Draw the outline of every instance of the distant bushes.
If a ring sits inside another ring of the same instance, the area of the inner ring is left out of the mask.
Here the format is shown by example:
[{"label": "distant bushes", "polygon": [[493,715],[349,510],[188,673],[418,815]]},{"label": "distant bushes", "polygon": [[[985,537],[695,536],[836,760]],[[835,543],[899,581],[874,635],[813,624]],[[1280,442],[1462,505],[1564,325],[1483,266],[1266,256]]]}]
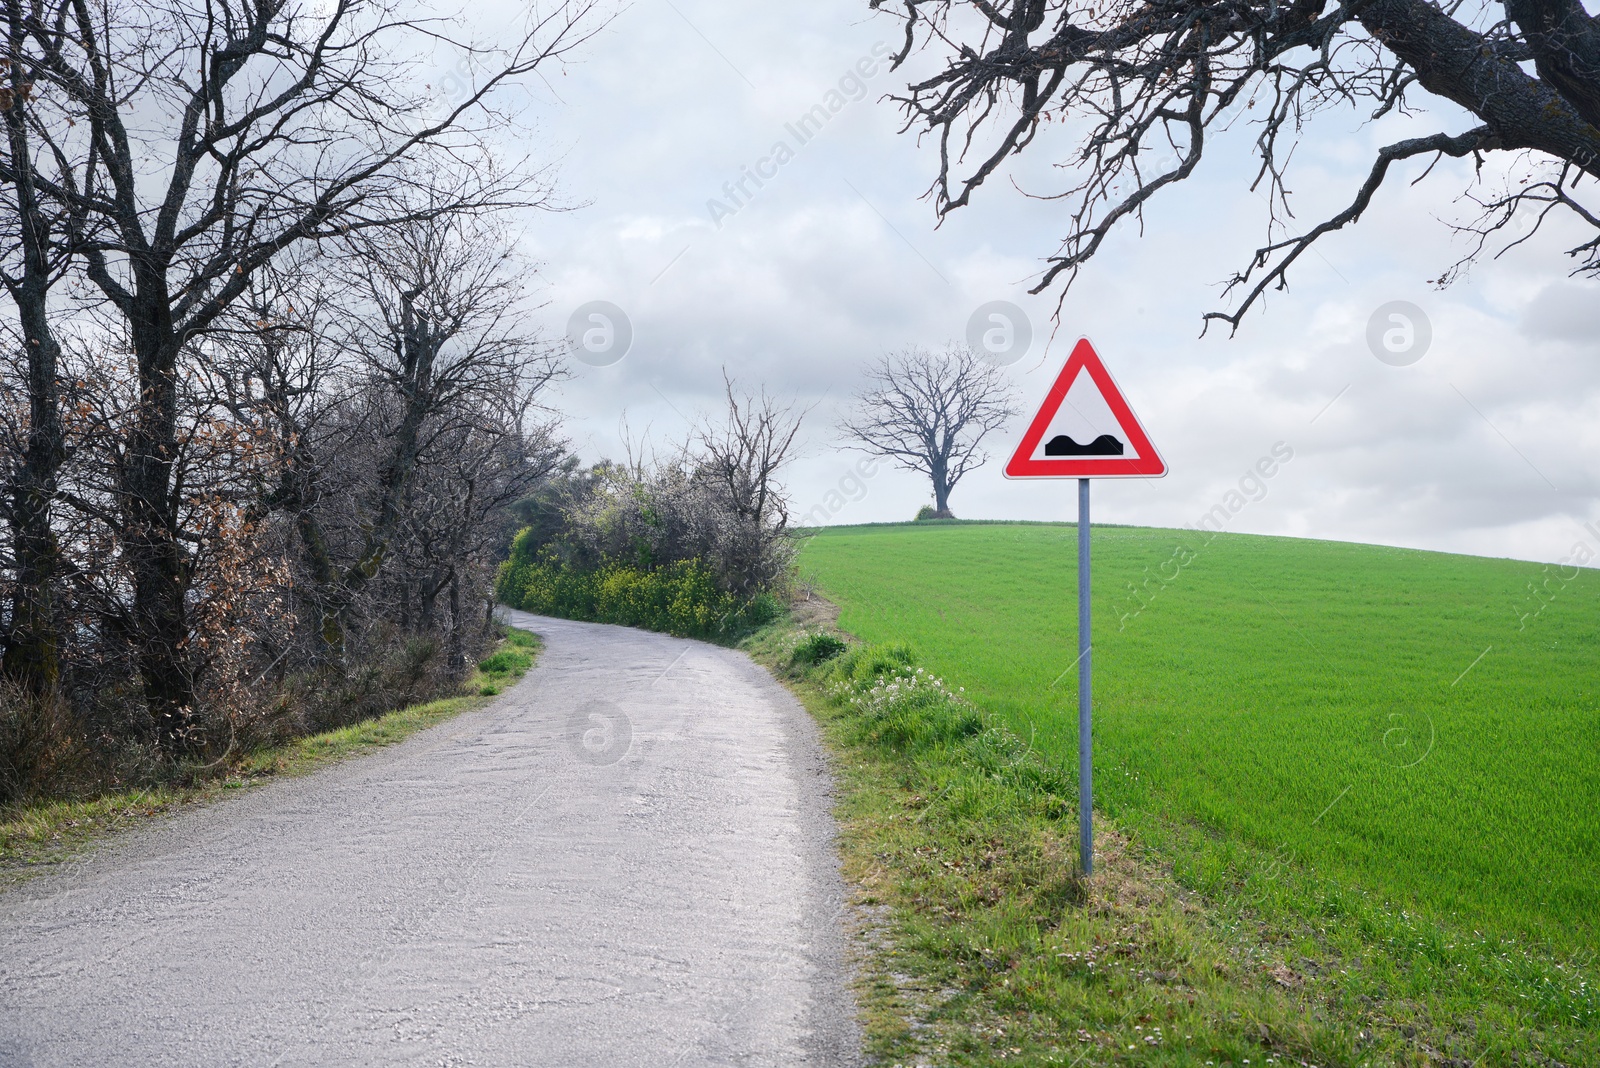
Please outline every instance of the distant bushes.
[{"label": "distant bushes", "polygon": [[497,588],[499,599],[509,606],[544,615],[640,627],[687,637],[712,638],[730,637],[770,622],[782,611],[780,601],[769,592],[743,597],[719,589],[709,569],[698,560],[679,561],[647,570],[614,562],[591,569],[564,563],[550,554],[529,560],[529,538],[519,535],[510,559],[502,567]]},{"label": "distant bushes", "polygon": [[788,504],[777,478],[792,448],[801,417],[766,397],[741,395],[727,382],[727,410],[723,423],[703,426],[670,454],[648,464],[603,462],[585,471],[570,466],[518,508],[526,521],[497,577],[496,595],[503,604],[542,614],[647,628],[684,636],[718,639],[732,638],[774,620],[791,585],[796,546],[788,521]]}]

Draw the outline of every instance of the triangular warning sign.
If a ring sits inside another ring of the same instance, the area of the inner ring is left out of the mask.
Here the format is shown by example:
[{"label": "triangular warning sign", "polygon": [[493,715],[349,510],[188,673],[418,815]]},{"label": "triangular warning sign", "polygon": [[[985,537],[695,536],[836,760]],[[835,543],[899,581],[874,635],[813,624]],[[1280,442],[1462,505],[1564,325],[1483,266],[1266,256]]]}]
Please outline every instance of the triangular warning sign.
[{"label": "triangular warning sign", "polygon": [[1159,477],[1166,474],[1166,466],[1087,337],[1079,340],[1003,472],[1009,478],[1062,478]]}]

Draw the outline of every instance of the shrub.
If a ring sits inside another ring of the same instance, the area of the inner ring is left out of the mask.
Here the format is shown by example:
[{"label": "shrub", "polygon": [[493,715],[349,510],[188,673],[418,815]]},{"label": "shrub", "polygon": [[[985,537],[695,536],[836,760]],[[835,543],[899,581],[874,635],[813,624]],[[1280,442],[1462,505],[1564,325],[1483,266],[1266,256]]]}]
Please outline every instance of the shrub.
[{"label": "shrub", "polygon": [[791,657],[791,662],[796,664],[811,665],[820,664],[844,653],[847,648],[846,643],[834,636],[823,633],[815,633],[804,636],[796,647]]},{"label": "shrub", "polygon": [[49,783],[72,771],[82,755],[73,740],[71,712],[61,699],[36,697],[11,684],[0,681],[0,806],[38,793]]},{"label": "shrub", "polygon": [[919,510],[915,517],[915,521],[922,522],[931,520],[937,518],[937,510],[931,505],[924,505]]},{"label": "shrub", "polygon": [[386,625],[363,637],[359,647],[352,650],[349,663],[342,668],[330,667],[291,675],[284,681],[280,722],[272,736],[253,739],[258,744],[282,744],[299,735],[343,728],[452,691],[457,681],[449,669],[440,643],[430,637],[411,635]]},{"label": "shrub", "polygon": [[573,619],[641,627],[687,637],[721,638],[743,633],[769,622],[781,613],[781,603],[766,592],[745,599],[718,589],[709,570],[698,560],[683,561],[649,569],[612,563],[589,571],[548,557],[536,560],[517,559],[515,548],[513,557],[502,568],[497,588],[501,602],[527,611]]},{"label": "shrub", "polygon": [[754,474],[743,459],[718,445],[718,433],[698,438],[704,450],[690,448],[645,468],[603,462],[586,472],[571,471],[525,504],[530,523],[515,538],[503,581],[513,593],[527,585],[527,567],[536,562],[554,562],[579,571],[598,571],[612,564],[647,572],[674,564],[695,562],[709,572],[719,590],[746,597],[785,589],[792,575],[796,545],[767,464],[777,457],[767,456]]}]

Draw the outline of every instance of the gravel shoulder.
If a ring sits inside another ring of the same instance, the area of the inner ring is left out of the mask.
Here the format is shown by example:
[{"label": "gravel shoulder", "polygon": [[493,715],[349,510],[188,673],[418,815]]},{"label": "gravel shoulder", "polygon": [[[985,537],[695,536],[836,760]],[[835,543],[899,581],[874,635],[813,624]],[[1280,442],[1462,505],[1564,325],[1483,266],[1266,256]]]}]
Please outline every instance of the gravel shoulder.
[{"label": "gravel shoulder", "polygon": [[492,704],[377,753],[136,830],[0,897],[0,1065],[858,1065],[859,1040],[846,965],[846,895],[834,847],[830,779],[814,723],[793,697],[745,655],[701,642],[511,612],[511,621],[542,635],[547,645],[533,671]]}]

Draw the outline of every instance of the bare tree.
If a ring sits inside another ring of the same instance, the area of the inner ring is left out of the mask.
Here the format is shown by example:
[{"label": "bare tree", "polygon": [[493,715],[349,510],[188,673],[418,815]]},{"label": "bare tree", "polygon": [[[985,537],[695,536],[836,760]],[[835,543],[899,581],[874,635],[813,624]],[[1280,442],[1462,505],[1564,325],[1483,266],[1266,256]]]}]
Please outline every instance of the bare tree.
[{"label": "bare tree", "polygon": [[[2,239],[0,278],[17,312],[26,413],[18,405],[15,441],[6,443],[18,462],[8,466],[0,505],[9,526],[14,580],[9,615],[0,645],[5,674],[36,696],[55,690],[60,674],[58,623],[55,604],[62,563],[52,520],[58,473],[67,455],[58,374],[62,350],[51,315],[50,295],[70,261],[63,243],[68,227],[59,207],[48,202],[30,167],[5,166],[3,161],[30,159],[36,150],[25,104],[35,89],[26,65],[13,62],[1,65],[5,83],[0,92],[6,138],[0,160]],[[7,56],[25,54],[28,31],[19,2],[6,3]]]},{"label": "bare tree", "polygon": [[[1397,162],[1414,158],[1471,157],[1478,176],[1489,156],[1505,156],[1504,185],[1472,196],[1480,213],[1461,227],[1471,238],[1470,250],[1440,281],[1452,279],[1522,212],[1531,223],[1504,235],[1508,247],[1525,240],[1556,211],[1571,213],[1582,227],[1600,231],[1600,208],[1579,198],[1579,180],[1600,178],[1600,23],[1576,0],[1521,0],[1441,6],[1431,0],[1125,0],[1085,4],[1062,0],[898,0],[906,30],[897,65],[923,45],[936,52],[943,69],[911,85],[902,101],[910,123],[937,133],[941,160],[934,190],[940,215],[963,206],[1005,160],[1037,143],[1054,143],[1072,184],[1034,195],[1071,204],[1064,238],[1034,292],[1063,279],[1062,294],[1116,225],[1139,221],[1150,197],[1192,175],[1207,147],[1207,137],[1243,118],[1252,125],[1259,164],[1253,189],[1265,182],[1270,211],[1267,239],[1228,287],[1243,294],[1233,309],[1207,314],[1235,326],[1269,287],[1284,288],[1289,268],[1321,237],[1358,220]],[[1465,111],[1476,124],[1384,145],[1346,209],[1302,232],[1291,228],[1285,173],[1304,124],[1315,112],[1338,108],[1368,108],[1370,120],[1414,109],[1432,98],[1445,116]],[[1578,273],[1600,273],[1599,234],[1569,249]],[[965,178],[954,174],[970,151],[976,158]]]},{"label": "bare tree", "polygon": [[736,592],[748,596],[772,586],[786,573],[793,557],[789,547],[787,499],[777,477],[793,458],[796,438],[806,413],[781,404],[763,390],[759,395],[740,394],[724,369],[726,410],[721,424],[704,424],[698,434],[702,471],[724,499],[735,529],[727,543],[720,571],[739,578]]},{"label": "bare tree", "polygon": [[[526,329],[523,266],[512,254],[512,241],[491,218],[430,212],[422,218],[353,235],[327,256],[301,256],[264,273],[234,316],[236,340],[218,373],[231,411],[275,440],[280,462],[274,483],[262,489],[260,509],[292,517],[305,580],[300,592],[312,614],[323,660],[341,662],[351,610],[406,544],[439,566],[418,592],[430,623],[432,601],[467,560],[482,562],[468,544],[491,513],[507,507],[553,470],[562,452],[537,403],[550,383],[564,373],[555,350]],[[409,592],[394,606],[409,622]]]},{"label": "bare tree", "polygon": [[[0,97],[7,110],[22,109],[34,149],[0,159],[0,181],[36,190],[46,209],[66,220],[67,241],[84,262],[86,277],[125,322],[137,373],[138,410],[127,424],[120,501],[144,694],[169,750],[183,747],[194,699],[189,589],[194,567],[174,519],[184,506],[174,470],[182,364],[245,292],[253,273],[298,242],[335,238],[414,219],[544,201],[548,188],[541,176],[499,169],[480,132],[501,119],[485,107],[493,90],[557,62],[597,27],[590,0],[560,1],[492,48],[450,41],[437,19],[409,19],[379,0],[345,0],[307,9],[284,0],[219,0],[200,6],[181,0],[8,0],[10,85]],[[486,72],[477,85],[437,112],[412,74],[416,58],[393,51],[408,44],[459,49]],[[464,176],[451,189],[440,186],[440,174]]]},{"label": "bare tree", "polygon": [[1013,406],[1010,384],[999,368],[967,348],[954,347],[939,355],[915,347],[883,358],[867,372],[869,386],[858,395],[855,411],[842,425],[861,451],[891,459],[900,467],[926,474],[932,482],[936,518],[954,518],[948,503],[951,492],[965,474],[985,463],[988,457],[979,447],[987,434],[1002,427],[1018,410]]},{"label": "bare tree", "polygon": [[[58,473],[52,526],[60,547],[63,587],[60,611],[63,682],[80,713],[107,702],[118,707],[116,737],[145,744],[171,728],[150,714],[139,683],[141,629],[135,615],[136,563],[126,551],[135,514],[124,503],[129,466],[137,462],[125,446],[142,407],[137,368],[125,340],[105,330],[86,330],[64,338],[62,397],[66,403],[68,459]],[[197,724],[202,710],[220,714],[213,724],[224,727],[234,687],[258,635],[276,630],[281,616],[276,604],[284,579],[270,555],[259,551],[257,524],[247,512],[252,488],[270,468],[270,453],[253,427],[236,422],[212,397],[208,378],[188,363],[174,385],[175,428],[170,463],[176,498],[168,521],[183,549],[187,566],[185,598],[187,632],[181,652],[197,702],[182,728],[184,745],[198,747],[207,741]],[[213,741],[227,742],[226,730]]]},{"label": "bare tree", "polygon": [[[436,437],[422,460],[404,506],[405,519],[386,570],[389,585],[397,588],[401,604],[398,616],[402,626],[427,634],[443,628],[447,636],[447,664],[453,673],[464,669],[464,642],[478,629],[472,620],[491,620],[493,571],[506,552],[515,529],[511,506],[541,486],[560,467],[565,446],[552,423],[528,420],[529,395],[511,394],[503,404],[479,408],[476,418],[456,421],[450,432]],[[438,601],[445,596],[450,623],[440,629]]]}]

